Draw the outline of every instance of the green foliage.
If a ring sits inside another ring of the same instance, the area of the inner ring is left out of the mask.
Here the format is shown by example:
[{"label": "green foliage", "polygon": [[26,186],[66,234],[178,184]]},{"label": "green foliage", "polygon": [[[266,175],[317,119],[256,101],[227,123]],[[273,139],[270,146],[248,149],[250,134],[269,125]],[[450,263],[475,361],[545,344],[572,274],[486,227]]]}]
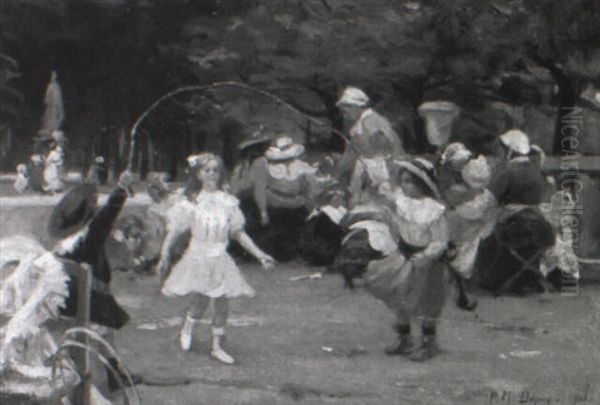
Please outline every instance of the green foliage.
[{"label": "green foliage", "polygon": [[[65,89],[70,132],[90,134],[78,145],[88,154],[103,152],[98,134],[100,127],[128,127],[151,102],[169,90],[185,84],[204,84],[220,80],[238,80],[270,90],[309,114],[323,117],[339,127],[335,102],[338,91],[347,84],[361,85],[373,98],[377,107],[385,106],[396,123],[413,127],[416,107],[425,99],[449,98],[469,110],[485,109],[492,101],[550,103],[549,86],[573,86],[570,80],[559,82],[561,75],[583,81],[597,81],[600,73],[600,8],[595,0],[556,1],[552,0],[404,0],[384,1],[362,0],[175,0],[167,2],[162,0],[26,0],[0,3],[0,21],[3,27],[0,51],[18,59],[31,86],[22,86],[30,109],[25,116],[36,116],[37,95],[33,92],[46,82],[49,69],[58,64],[59,76],[72,86]],[[193,133],[220,131],[218,125],[207,118],[217,113],[200,113],[202,102],[182,98],[144,128],[158,140],[173,134],[182,134],[184,146],[195,142]],[[221,106],[222,111],[235,110],[235,119],[253,127],[256,107],[234,101]]]}]

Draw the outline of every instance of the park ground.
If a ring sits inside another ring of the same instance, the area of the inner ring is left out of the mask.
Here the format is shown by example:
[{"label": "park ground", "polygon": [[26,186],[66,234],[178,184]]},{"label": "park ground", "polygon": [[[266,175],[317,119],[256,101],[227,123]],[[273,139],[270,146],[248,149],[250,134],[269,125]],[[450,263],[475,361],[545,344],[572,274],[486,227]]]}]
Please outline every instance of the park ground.
[{"label": "park ground", "polygon": [[[339,275],[324,274],[322,278],[293,281],[294,277],[324,271],[296,262],[281,264],[271,271],[264,271],[253,261],[240,263],[241,269],[258,294],[254,298],[233,300],[225,346],[238,362],[233,366],[222,365],[209,357],[210,312],[198,328],[193,352],[184,354],[178,346],[178,332],[187,302],[162,296],[157,277],[116,272],[112,284],[115,295],[132,316],[131,322],[116,334],[116,345],[128,368],[142,374],[146,383],[137,387],[143,404],[169,405],[200,404],[415,404],[430,405],[539,404],[600,405],[600,283],[589,280],[597,277],[598,270],[588,269],[578,289],[570,297],[555,293],[522,297],[494,297],[478,293],[479,304],[475,312],[460,311],[449,298],[439,328],[440,355],[427,363],[414,363],[402,357],[387,357],[382,349],[393,340],[393,315],[360,287],[353,291],[345,289]],[[0,232],[2,237],[20,233],[40,238],[51,204],[41,204],[36,207],[8,203],[3,197]]]},{"label": "park ground", "polygon": [[210,336],[209,313],[199,328],[193,353],[183,353],[178,346],[179,322],[185,310],[185,301],[161,297],[157,279],[120,274],[114,282],[115,293],[133,315],[133,321],[118,333],[117,343],[128,367],[147,376],[149,382],[190,382],[184,385],[166,386],[140,385],[138,389],[144,404],[378,404],[469,405],[525,403],[534,404],[599,404],[600,397],[600,285],[582,285],[578,296],[566,297],[556,294],[521,298],[480,296],[477,310],[471,313],[458,310],[449,300],[440,325],[441,355],[426,363],[415,363],[401,357],[388,357],[381,350],[393,340],[392,315],[362,289],[347,291],[338,275],[326,275],[322,279],[293,281],[289,278],[316,271],[298,263],[281,265],[271,272],[265,272],[256,265],[246,262],[242,268],[249,281],[258,290],[255,298],[233,301],[226,346],[238,361],[236,366],[224,366],[208,357]]}]

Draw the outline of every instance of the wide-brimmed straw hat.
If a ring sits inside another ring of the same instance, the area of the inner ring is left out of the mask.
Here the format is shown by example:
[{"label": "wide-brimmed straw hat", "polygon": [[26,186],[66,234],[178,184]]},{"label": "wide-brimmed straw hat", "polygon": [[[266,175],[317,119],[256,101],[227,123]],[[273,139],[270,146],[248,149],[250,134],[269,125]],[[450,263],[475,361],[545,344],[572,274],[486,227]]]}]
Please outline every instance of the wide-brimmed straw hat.
[{"label": "wide-brimmed straw hat", "polygon": [[287,136],[280,136],[275,140],[274,145],[268,148],[265,154],[266,157],[271,160],[285,160],[292,159],[298,157],[304,153],[305,149],[303,145],[294,142],[291,137]]},{"label": "wide-brimmed straw hat", "polygon": [[94,185],[86,183],[75,187],[66,194],[62,198],[52,211],[49,220],[47,229],[50,236],[54,238],[65,238],[80,230],[93,216],[95,212],[97,201],[97,190]]},{"label": "wide-brimmed straw hat", "polygon": [[421,158],[417,158],[411,161],[402,161],[394,160],[393,164],[397,170],[397,175],[399,175],[402,170],[406,170],[421,181],[433,194],[434,198],[439,199],[440,197],[440,193],[436,183],[436,177],[435,168],[433,164],[425,159]]}]

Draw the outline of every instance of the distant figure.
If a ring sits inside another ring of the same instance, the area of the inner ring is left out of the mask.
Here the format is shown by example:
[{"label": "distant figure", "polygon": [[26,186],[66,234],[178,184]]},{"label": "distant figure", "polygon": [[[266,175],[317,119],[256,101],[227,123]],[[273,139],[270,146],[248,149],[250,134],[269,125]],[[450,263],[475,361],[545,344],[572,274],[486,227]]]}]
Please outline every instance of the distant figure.
[{"label": "distant figure", "polygon": [[61,87],[57,81],[57,73],[53,70],[51,73],[50,80],[47,87],[44,99],[45,109],[44,114],[42,118],[40,131],[49,134],[56,130],[59,130],[65,117],[64,110]]},{"label": "distant figure", "polygon": [[335,177],[343,176],[352,173],[353,168],[358,154],[362,155],[371,152],[373,147],[372,140],[376,134],[383,134],[388,141],[390,146],[389,151],[393,158],[398,159],[403,159],[406,155],[401,140],[389,121],[373,109],[369,107],[370,99],[362,90],[355,87],[347,87],[336,104],[341,111],[344,117],[344,121],[351,126],[349,132],[350,141],[346,148],[344,153],[336,165],[335,173]]},{"label": "distant figure", "polygon": [[450,239],[456,247],[455,257],[451,261],[452,267],[464,278],[471,277],[474,269],[474,265],[481,240],[489,236],[493,229],[495,218],[497,202],[493,194],[486,188],[491,176],[491,169],[487,160],[482,154],[477,157],[470,159],[461,169],[461,182],[454,184],[446,193],[447,198],[446,203],[451,208],[448,212],[448,220],[450,232]]},{"label": "distant figure", "polygon": [[350,183],[350,200],[349,207],[353,208],[358,205],[367,204],[372,201],[375,192],[382,183],[390,181],[390,163],[392,156],[390,152],[391,148],[389,140],[380,132],[373,135],[371,141],[371,147],[363,153],[355,163]]},{"label": "distant figure", "polygon": [[479,191],[466,187],[462,173],[463,168],[470,162],[473,156],[472,152],[467,149],[465,145],[459,142],[454,142],[447,146],[441,156],[439,163],[439,167],[438,186],[443,199],[449,207],[453,208],[469,200],[479,193]]},{"label": "distant figure", "polygon": [[299,244],[299,249],[301,258],[310,265],[317,266],[329,266],[334,263],[334,259],[339,253],[345,229],[341,224],[343,219],[347,215],[346,200],[346,193],[343,187],[338,187],[323,193],[327,201],[315,208],[308,216],[301,233]]},{"label": "distant figure", "polygon": [[57,144],[50,152],[45,160],[44,179],[45,185],[44,190],[51,193],[59,192],[64,188],[64,184],[62,180],[64,161],[64,155],[62,147]]},{"label": "distant figure", "polygon": [[242,208],[252,220],[257,215],[260,219],[259,226],[248,226],[248,232],[257,242],[260,247],[279,261],[283,262],[291,260],[297,256],[299,238],[307,216],[314,208],[314,199],[317,186],[316,174],[318,169],[312,166],[301,158],[305,151],[304,146],[296,143],[288,136],[283,134],[274,141],[272,146],[268,148],[263,157],[254,160],[250,169],[253,186],[254,202],[242,201]]},{"label": "distant figure", "polygon": [[30,188],[34,191],[43,193],[45,192],[44,179],[44,172],[45,168],[43,156],[39,154],[35,154],[30,157],[30,160],[28,169],[29,177],[29,184]]},{"label": "distant figure", "polygon": [[506,151],[506,163],[498,171],[488,187],[496,197],[500,206],[504,206],[512,204],[523,205],[537,205],[541,203],[546,190],[546,183],[541,171],[540,159],[543,159],[543,153],[540,157],[540,148],[531,144],[528,135],[519,130],[512,130],[500,135],[499,139]]},{"label": "distant figure", "polygon": [[55,130],[51,132],[44,131],[40,131],[34,139],[34,149],[35,153],[47,156],[56,146],[60,146],[62,148],[63,152],[68,151],[69,142],[63,131],[59,130]]},{"label": "distant figure", "polygon": [[105,251],[110,253],[108,259],[110,267],[114,270],[119,271],[125,271],[132,270],[136,272],[144,272],[147,268],[145,260],[142,254],[144,225],[141,218],[135,215],[129,215],[119,219],[115,225],[115,229],[108,238],[105,244]]},{"label": "distant figure", "polygon": [[94,160],[89,169],[86,176],[86,182],[93,184],[97,186],[102,184],[106,184],[107,175],[107,171],[104,156],[97,156]]},{"label": "distant figure", "polygon": [[231,189],[232,193],[242,200],[247,197],[253,198],[254,188],[252,166],[255,160],[263,158],[265,153],[272,142],[272,137],[268,135],[264,134],[264,127],[261,127],[252,134],[250,138],[240,143],[237,147],[238,152],[237,161],[232,173],[230,181]]},{"label": "distant figure", "polygon": [[165,172],[152,172],[148,174],[147,181],[147,191],[149,195],[153,201],[156,205],[160,204],[168,198],[171,192],[170,188],[167,182],[168,176]]},{"label": "distant figure", "polygon": [[26,191],[29,187],[29,180],[28,169],[25,164],[20,164],[16,166],[17,174],[13,187],[20,194]]},{"label": "distant figure", "polygon": [[546,183],[541,171],[539,160],[543,159],[539,147],[530,144],[528,136],[520,130],[511,130],[499,136],[500,143],[505,147],[507,161],[492,178],[487,188],[495,199],[500,209],[498,213],[494,233],[482,241],[475,265],[474,279],[480,287],[499,293],[509,292],[520,293],[545,290],[539,264],[542,256],[555,242],[554,229],[542,213],[539,207],[546,192]]}]

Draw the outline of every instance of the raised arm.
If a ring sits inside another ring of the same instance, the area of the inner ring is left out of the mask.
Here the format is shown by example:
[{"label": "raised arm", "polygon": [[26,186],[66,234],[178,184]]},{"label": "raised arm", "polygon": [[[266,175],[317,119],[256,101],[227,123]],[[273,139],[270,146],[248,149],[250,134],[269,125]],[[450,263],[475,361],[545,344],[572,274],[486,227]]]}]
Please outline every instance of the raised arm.
[{"label": "raised arm", "polygon": [[125,171],[120,177],[117,187],[111,193],[107,201],[96,213],[90,222],[88,234],[93,240],[94,245],[98,246],[102,246],[110,234],[114,223],[124,205],[127,198],[127,188],[129,188],[133,180],[132,175]]}]

